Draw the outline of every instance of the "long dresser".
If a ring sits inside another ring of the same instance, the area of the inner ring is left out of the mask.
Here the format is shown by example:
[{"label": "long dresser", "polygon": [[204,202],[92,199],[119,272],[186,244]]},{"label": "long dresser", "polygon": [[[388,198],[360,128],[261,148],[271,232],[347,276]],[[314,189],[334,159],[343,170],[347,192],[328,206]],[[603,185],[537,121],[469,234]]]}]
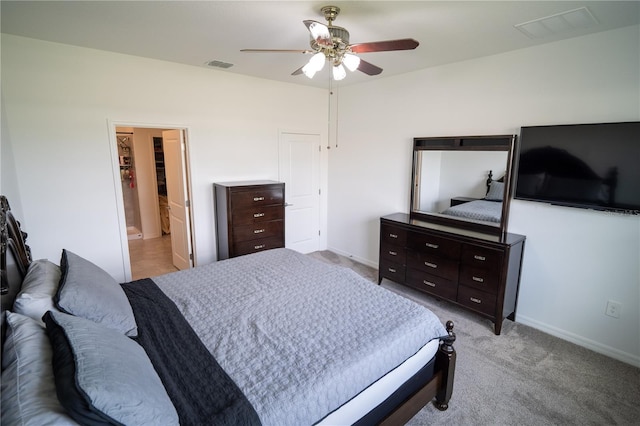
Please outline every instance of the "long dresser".
[{"label": "long dresser", "polygon": [[515,315],[525,239],[522,235],[507,233],[502,237],[411,219],[408,214],[398,213],[380,218],[380,229],[379,283],[385,278],[462,306],[494,321],[496,335],[500,334],[504,318],[515,319]]},{"label": "long dresser", "polygon": [[216,205],[217,252],[219,261],[225,259],[270,249],[284,247],[284,183],[265,180],[246,181],[214,183],[214,194]]}]

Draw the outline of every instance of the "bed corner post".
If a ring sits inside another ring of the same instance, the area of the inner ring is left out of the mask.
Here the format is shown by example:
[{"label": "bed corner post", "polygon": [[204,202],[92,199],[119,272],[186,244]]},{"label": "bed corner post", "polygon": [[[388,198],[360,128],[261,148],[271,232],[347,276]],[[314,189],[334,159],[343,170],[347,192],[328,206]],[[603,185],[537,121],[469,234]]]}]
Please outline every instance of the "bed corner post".
[{"label": "bed corner post", "polygon": [[446,410],[453,391],[454,375],[456,360],[456,353],[453,344],[456,339],[455,333],[453,331],[454,325],[453,321],[447,321],[446,328],[448,336],[443,338],[441,342],[440,347],[436,356],[436,371],[442,372],[442,379],[441,384],[436,394],[436,398],[434,404],[438,409],[442,411]]}]

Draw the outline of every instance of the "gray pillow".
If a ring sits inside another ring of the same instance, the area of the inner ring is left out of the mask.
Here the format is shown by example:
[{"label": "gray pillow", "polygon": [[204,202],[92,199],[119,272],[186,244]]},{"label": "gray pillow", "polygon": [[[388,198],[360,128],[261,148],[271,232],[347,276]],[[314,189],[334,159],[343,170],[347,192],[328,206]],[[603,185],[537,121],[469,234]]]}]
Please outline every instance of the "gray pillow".
[{"label": "gray pillow", "polygon": [[2,409],[0,423],[4,425],[38,425],[77,426],[77,423],[68,416],[55,395],[55,385],[52,364],[52,353],[51,346],[42,323],[24,315],[10,312],[6,312],[7,336],[2,353],[2,372],[0,390]]},{"label": "gray pillow", "polygon": [[61,276],[61,272],[59,267],[46,259],[39,259],[32,262],[29,266],[28,271],[24,279],[20,292],[15,299],[13,308],[14,312],[30,317],[38,321],[42,322],[42,317],[48,310],[58,310],[54,306],[54,297],[57,291]]},{"label": "gray pillow", "polygon": [[119,331],[131,337],[137,336],[137,326],[132,309],[122,287],[105,271],[87,260],[67,250],[63,250],[60,266],[62,275],[56,296],[54,300],[58,309],[66,313],[88,319]]},{"label": "gray pillow", "polygon": [[179,425],[178,414],[143,348],[133,340],[116,331],[91,321],[59,312],[49,312],[45,313],[44,320],[53,350],[53,368],[58,398],[71,417],[79,423],[97,425],[105,424],[132,425]]},{"label": "gray pillow", "polygon": [[492,181],[490,185],[489,190],[484,200],[495,201],[503,201],[504,191],[504,182]]}]

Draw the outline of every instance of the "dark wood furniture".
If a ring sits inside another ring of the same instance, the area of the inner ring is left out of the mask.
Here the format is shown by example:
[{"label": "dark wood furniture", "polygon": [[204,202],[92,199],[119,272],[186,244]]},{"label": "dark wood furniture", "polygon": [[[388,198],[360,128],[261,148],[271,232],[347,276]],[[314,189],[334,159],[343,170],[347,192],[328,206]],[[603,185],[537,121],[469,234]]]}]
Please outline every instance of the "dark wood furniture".
[{"label": "dark wood furniture", "polygon": [[[456,353],[453,345],[456,339],[453,321],[447,321],[446,328],[448,335],[441,338],[439,348],[435,356],[435,366],[433,375],[425,379],[412,380],[417,389],[388,410],[385,410],[383,418],[378,424],[392,426],[405,424],[427,404],[431,402],[440,410],[446,410],[452,394],[456,361]],[[27,235],[20,229],[20,225],[15,219],[11,213],[8,201],[4,196],[0,196],[0,231],[2,238],[0,257],[1,272],[2,314],[2,344],[4,344],[4,312],[12,307],[16,296],[22,287],[22,283],[32,259],[30,249],[25,243]]]},{"label": "dark wood furniture", "polygon": [[247,181],[214,183],[214,191],[216,206],[216,219],[218,260],[225,259],[269,249],[284,247],[284,183],[264,180],[258,181]]},{"label": "dark wood furniture", "polygon": [[379,283],[386,278],[472,310],[492,320],[495,325],[495,335],[500,334],[504,318],[515,319],[515,314],[525,236],[507,233],[502,237],[412,219],[408,214],[397,213],[380,218],[380,233]]}]

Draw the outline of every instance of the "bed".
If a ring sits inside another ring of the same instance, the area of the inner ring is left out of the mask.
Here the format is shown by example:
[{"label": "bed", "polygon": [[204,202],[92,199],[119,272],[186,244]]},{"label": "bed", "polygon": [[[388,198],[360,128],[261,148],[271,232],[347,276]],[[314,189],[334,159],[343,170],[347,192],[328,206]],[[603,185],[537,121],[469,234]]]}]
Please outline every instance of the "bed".
[{"label": "bed", "polygon": [[283,247],[143,280],[118,285],[106,272],[70,250],[63,250],[59,265],[44,259],[32,260],[23,231],[11,213],[7,200],[2,196],[2,303],[3,317],[2,424],[152,424],[279,425],[404,424],[432,400],[441,411],[447,408],[452,392],[456,357],[452,321],[444,326],[431,311],[374,284],[345,268],[327,264]]},{"label": "bed", "polygon": [[473,220],[497,223],[501,223],[503,205],[502,204],[504,193],[504,185],[503,178],[494,181],[492,171],[489,172],[486,182],[487,191],[484,198],[469,201],[451,206],[443,211],[442,214],[462,218]]}]

